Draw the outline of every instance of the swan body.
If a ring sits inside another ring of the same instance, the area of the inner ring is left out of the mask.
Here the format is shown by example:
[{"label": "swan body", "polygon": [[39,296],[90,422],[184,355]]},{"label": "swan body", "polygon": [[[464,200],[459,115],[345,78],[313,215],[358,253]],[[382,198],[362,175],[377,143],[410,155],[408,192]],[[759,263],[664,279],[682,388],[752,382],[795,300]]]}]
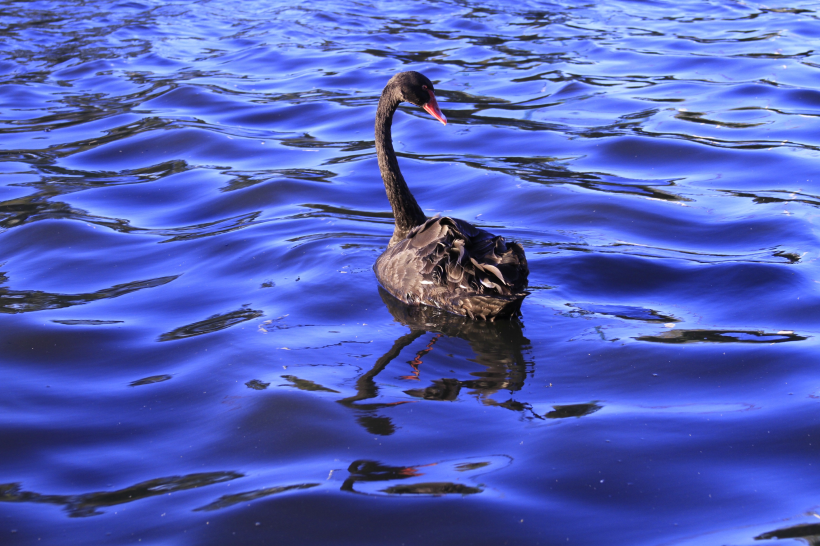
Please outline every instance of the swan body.
[{"label": "swan body", "polygon": [[391,138],[392,117],[401,102],[406,101],[421,107],[446,125],[446,119],[439,109],[431,81],[418,72],[403,72],[390,79],[381,96],[376,117],[376,144],[379,166],[396,221],[394,232],[387,249],[377,260],[374,269],[379,282],[392,295],[408,305],[430,305],[452,313],[476,319],[491,320],[517,315],[526,292],[528,268],[523,248],[519,244],[506,242],[503,237],[493,235],[462,220],[449,217],[426,218],[409,189],[399,169]]}]

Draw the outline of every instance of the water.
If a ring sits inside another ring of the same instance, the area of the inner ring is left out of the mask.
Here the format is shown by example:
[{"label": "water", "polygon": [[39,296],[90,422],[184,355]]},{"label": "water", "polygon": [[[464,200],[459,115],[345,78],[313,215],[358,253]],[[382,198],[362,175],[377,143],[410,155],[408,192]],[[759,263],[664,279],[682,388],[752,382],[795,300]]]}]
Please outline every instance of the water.
[{"label": "water", "polygon": [[[383,2],[80,2],[1,2],[0,171],[0,405],[0,544],[516,544],[731,545],[813,543],[820,534],[818,283],[820,113],[818,5],[811,1],[615,1],[603,3]],[[434,80],[447,127],[417,108],[402,105],[392,131],[404,174],[425,211],[453,215],[522,243],[529,258],[531,292],[518,323],[485,324],[398,305],[380,292],[371,267],[392,233],[391,214],[378,173],[372,134],[376,101],[390,75],[411,68]]]}]

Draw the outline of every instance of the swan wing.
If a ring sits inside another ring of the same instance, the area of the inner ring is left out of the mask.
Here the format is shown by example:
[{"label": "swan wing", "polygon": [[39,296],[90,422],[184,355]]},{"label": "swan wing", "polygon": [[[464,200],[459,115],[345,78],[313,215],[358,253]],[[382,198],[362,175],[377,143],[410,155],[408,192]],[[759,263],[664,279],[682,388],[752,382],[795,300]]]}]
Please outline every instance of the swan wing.
[{"label": "swan wing", "polygon": [[504,306],[507,300],[523,298],[527,285],[527,264],[522,247],[516,243],[507,243],[502,237],[493,235],[464,221],[448,217],[434,217],[410,231],[406,238],[390,246],[378,260],[374,268],[381,284],[394,296],[410,304],[420,303],[440,307],[459,314],[470,314],[469,307],[465,302],[472,298],[480,298],[484,307],[496,297]]}]

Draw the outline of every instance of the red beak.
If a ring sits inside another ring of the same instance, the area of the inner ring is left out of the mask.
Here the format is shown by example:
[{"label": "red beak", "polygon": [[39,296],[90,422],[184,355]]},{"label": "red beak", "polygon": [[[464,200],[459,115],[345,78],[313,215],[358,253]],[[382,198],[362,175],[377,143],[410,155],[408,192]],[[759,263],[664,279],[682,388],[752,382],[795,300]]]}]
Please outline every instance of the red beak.
[{"label": "red beak", "polygon": [[429,101],[422,106],[425,111],[426,111],[438,120],[445,125],[447,124],[447,119],[441,111],[437,103],[435,95],[433,91],[428,89],[429,97]]}]

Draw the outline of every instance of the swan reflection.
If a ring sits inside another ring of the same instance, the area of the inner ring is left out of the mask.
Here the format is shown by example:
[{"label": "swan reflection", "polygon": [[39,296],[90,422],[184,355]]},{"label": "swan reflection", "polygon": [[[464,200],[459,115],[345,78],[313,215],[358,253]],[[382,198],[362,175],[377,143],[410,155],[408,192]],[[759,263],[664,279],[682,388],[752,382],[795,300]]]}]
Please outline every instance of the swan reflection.
[{"label": "swan reflection", "polygon": [[779,529],[754,537],[755,541],[774,539],[796,539],[804,542],[810,546],[820,546],[820,524],[813,524],[801,524],[789,527]]},{"label": "swan reflection", "polygon": [[358,422],[372,434],[391,435],[396,428],[384,411],[391,407],[412,402],[408,400],[389,402],[364,402],[378,397],[380,387],[375,378],[407,349],[416,349],[414,358],[408,362],[408,370],[399,377],[404,380],[423,381],[424,357],[435,349],[438,342],[463,340],[472,354],[467,360],[478,365],[478,369],[470,372],[469,378],[437,377],[425,385],[402,391],[414,399],[432,401],[452,401],[464,396],[475,397],[486,405],[502,406],[517,411],[531,411],[529,404],[513,401],[499,402],[492,397],[501,391],[515,392],[520,391],[528,374],[532,374],[531,341],[523,335],[521,323],[516,320],[492,322],[470,320],[426,306],[408,306],[393,297],[383,289],[379,288],[380,296],[395,320],[409,328],[409,332],[399,337],[385,354],[378,358],[372,367],[357,378],[355,386],[356,394],[338,401],[358,412]]},{"label": "swan reflection", "polygon": [[[513,459],[507,455],[488,455],[477,457],[404,465],[390,465],[374,460],[356,460],[349,465],[340,487],[340,492],[382,496],[410,495],[415,496],[469,495],[486,492],[486,486],[480,483],[479,477],[510,465]],[[234,471],[220,471],[156,478],[118,489],[75,494],[45,494],[23,489],[20,483],[0,483],[0,503],[29,503],[61,506],[70,518],[84,518],[105,514],[104,509],[178,492],[209,487],[248,478],[245,473]],[[192,512],[212,512],[284,494],[297,493],[323,487],[336,487],[339,482],[326,482],[298,481],[294,483],[270,485],[219,496],[206,504],[193,508]],[[209,496],[215,491],[212,487],[202,496]]]},{"label": "swan reflection", "polygon": [[480,482],[479,477],[512,464],[512,458],[507,455],[490,455],[487,456],[404,466],[390,465],[375,460],[358,460],[351,463],[347,470],[348,474],[341,487],[341,491],[369,495],[412,495],[416,496],[471,495],[485,492],[486,488]]}]

